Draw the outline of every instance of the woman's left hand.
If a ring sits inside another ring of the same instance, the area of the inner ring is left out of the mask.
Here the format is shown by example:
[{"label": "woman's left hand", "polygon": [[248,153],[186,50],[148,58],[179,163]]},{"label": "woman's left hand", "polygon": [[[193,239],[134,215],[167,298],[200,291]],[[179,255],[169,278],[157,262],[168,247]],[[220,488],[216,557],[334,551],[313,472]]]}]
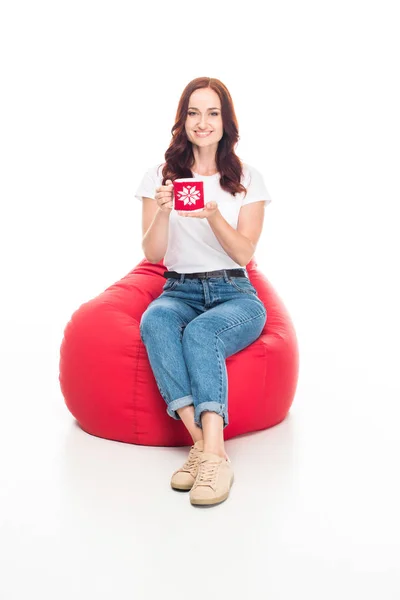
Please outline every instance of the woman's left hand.
[{"label": "woman's left hand", "polygon": [[206,204],[205,208],[200,211],[177,211],[179,216],[187,217],[200,218],[208,218],[214,216],[218,210],[218,203],[214,201]]}]

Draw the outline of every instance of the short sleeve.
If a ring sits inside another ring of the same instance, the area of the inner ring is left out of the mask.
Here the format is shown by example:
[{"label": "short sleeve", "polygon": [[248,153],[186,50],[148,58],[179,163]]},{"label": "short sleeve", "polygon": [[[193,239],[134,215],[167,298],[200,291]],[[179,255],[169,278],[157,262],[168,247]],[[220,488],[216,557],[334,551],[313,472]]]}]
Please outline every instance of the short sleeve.
[{"label": "short sleeve", "polygon": [[147,170],[144,175],[139,185],[134,194],[134,198],[135,197],[142,201],[143,197],[155,199],[156,188],[161,185],[162,179],[158,176],[158,172],[157,165]]},{"label": "short sleeve", "polygon": [[247,188],[247,193],[242,202],[242,206],[259,201],[265,201],[265,206],[271,203],[272,200],[265,184],[262,174],[258,170],[248,164],[243,184]]}]

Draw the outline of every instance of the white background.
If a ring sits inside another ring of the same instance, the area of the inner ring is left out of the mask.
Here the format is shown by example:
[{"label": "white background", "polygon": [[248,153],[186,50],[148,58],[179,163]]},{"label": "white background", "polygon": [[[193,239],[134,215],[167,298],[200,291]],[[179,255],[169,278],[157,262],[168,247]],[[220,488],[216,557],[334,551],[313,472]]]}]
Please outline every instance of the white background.
[{"label": "white background", "polygon": [[[240,593],[256,598],[285,599],[296,593],[312,598],[400,598],[398,493],[399,423],[399,200],[399,24],[395,2],[313,1],[259,3],[168,2],[163,4],[80,0],[67,2],[3,2],[0,11],[0,195],[1,304],[0,545],[0,598],[7,600],[48,594],[60,598],[108,598],[110,593],[141,598],[215,598]],[[228,501],[204,512],[189,506],[188,496],[176,495],[168,488],[170,475],[186,457],[187,449],[144,448],[94,438],[80,431],[66,408],[58,384],[59,349],[65,325],[75,310],[133,269],[141,259],[141,203],[132,196],[146,169],[164,160],[179,98],[188,81],[200,76],[219,78],[228,88],[235,104],[240,136],[237,155],[261,171],[272,198],[255,258],[289,311],[299,339],[300,369],[298,390],[288,419],[276,428],[226,443],[237,477]]]}]

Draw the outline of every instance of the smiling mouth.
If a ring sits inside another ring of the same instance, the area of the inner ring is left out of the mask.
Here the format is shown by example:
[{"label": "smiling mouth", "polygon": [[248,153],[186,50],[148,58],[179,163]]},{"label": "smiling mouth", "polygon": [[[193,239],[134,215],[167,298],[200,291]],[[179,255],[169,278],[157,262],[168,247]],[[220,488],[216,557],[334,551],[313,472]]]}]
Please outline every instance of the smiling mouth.
[{"label": "smiling mouth", "polygon": [[199,131],[195,131],[196,135],[200,137],[206,137],[212,133],[212,131],[203,132]]}]

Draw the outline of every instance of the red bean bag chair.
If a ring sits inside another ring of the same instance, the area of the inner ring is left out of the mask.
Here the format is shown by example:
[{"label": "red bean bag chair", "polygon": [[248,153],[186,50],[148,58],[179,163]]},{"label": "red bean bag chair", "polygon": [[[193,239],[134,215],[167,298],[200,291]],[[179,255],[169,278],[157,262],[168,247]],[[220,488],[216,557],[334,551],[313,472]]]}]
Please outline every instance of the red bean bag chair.
[{"label": "red bean bag chair", "polygon": [[[165,279],[162,274],[166,269],[163,262],[153,264],[144,259],[130,272],[99,295],[80,306],[66,325],[60,350],[59,381],[66,405],[83,430],[90,434],[103,438],[142,445],[165,446],[186,446],[192,444],[192,439],[181,420],[172,419],[166,412],[166,404],[158,389],[139,330],[139,324],[143,313],[151,302],[161,294]],[[298,374],[298,347],[295,331],[287,311],[265,276],[259,271],[254,258],[247,266],[248,275],[267,311],[267,320],[263,331],[257,340],[241,351],[227,358],[229,423],[224,430],[224,440],[249,432],[266,429],[280,423],[288,413],[296,390]]]}]

